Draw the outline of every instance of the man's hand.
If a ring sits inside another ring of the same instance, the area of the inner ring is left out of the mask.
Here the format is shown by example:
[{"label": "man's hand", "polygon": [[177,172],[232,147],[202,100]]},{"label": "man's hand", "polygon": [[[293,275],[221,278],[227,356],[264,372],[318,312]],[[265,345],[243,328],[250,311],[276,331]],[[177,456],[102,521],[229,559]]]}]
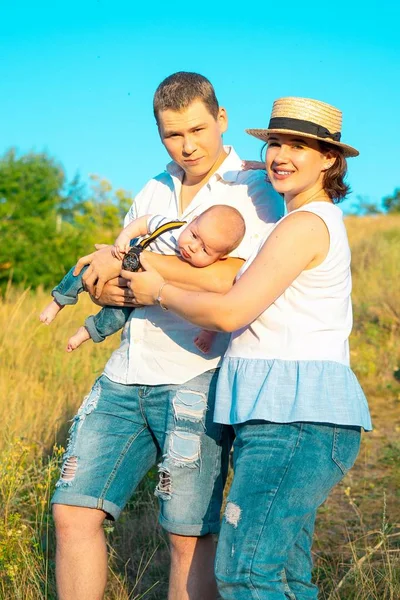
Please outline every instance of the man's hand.
[{"label": "man's hand", "polygon": [[112,246],[105,246],[93,253],[79,259],[74,271],[74,275],[80,274],[81,269],[86,265],[90,265],[82,277],[85,287],[92,297],[97,299],[101,296],[103,288],[106,282],[118,276],[121,270],[121,261],[112,255]]},{"label": "man's hand", "polygon": [[248,170],[265,170],[265,163],[260,161],[253,161],[243,160],[242,162],[242,166],[243,170],[247,171]]},{"label": "man's hand", "polygon": [[105,283],[101,295],[98,297],[91,297],[94,303],[101,306],[109,306],[124,307],[137,308],[141,306],[136,301],[131,290],[128,286],[127,280],[121,277],[116,277]]}]

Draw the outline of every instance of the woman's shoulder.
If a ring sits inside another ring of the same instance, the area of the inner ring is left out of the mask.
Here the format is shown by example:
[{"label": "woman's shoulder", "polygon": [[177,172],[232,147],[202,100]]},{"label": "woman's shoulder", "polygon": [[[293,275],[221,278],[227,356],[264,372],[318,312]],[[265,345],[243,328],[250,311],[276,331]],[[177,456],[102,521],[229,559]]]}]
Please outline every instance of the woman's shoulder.
[{"label": "woman's shoulder", "polygon": [[293,212],[301,213],[311,215],[311,214],[323,221],[331,236],[334,234],[341,236],[347,236],[344,221],[343,211],[335,204],[331,202],[322,202],[313,202],[300,208]]},{"label": "woman's shoulder", "polygon": [[339,206],[338,206],[332,202],[316,201],[303,206],[293,211],[298,213],[303,212],[312,213],[319,216],[325,220],[327,219],[332,221],[343,222],[343,213]]},{"label": "woman's shoulder", "polygon": [[325,223],[327,219],[323,215],[323,211],[297,209],[288,213],[276,223],[273,229],[269,231],[270,236],[274,232],[279,236],[279,232],[302,237],[305,235],[317,235],[326,231]]}]

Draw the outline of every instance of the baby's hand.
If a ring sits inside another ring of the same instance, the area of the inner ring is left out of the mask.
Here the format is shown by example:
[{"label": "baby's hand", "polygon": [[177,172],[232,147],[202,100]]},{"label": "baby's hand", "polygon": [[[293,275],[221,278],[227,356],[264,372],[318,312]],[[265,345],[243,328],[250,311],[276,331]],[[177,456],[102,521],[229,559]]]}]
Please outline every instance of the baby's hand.
[{"label": "baby's hand", "polygon": [[126,235],[120,234],[117,238],[114,245],[112,249],[112,253],[115,258],[122,260],[129,251],[130,247],[130,240]]},{"label": "baby's hand", "polygon": [[120,260],[124,260],[123,259],[128,250],[126,250],[124,249],[126,248],[115,245],[113,245],[111,251],[113,256],[118,259]]}]

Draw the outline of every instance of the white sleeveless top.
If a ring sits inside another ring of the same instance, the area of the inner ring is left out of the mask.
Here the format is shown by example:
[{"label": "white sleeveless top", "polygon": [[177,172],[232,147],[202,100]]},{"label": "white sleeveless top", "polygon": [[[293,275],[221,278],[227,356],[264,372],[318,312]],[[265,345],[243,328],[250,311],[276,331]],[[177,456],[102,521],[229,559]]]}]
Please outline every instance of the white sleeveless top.
[{"label": "white sleeveless top", "polygon": [[[350,252],[342,211],[336,205],[326,202],[313,202],[292,212],[307,211],[316,214],[324,221],[329,231],[330,243],[328,254],[321,264],[300,274],[278,299],[251,324],[233,333],[221,369],[218,381],[215,421],[225,423],[238,423],[253,419],[260,419],[279,422],[308,421],[360,426],[371,430],[371,423],[366,399],[354,374],[349,367],[349,347],[348,340],[352,327]],[[251,264],[265,241],[276,228],[274,224],[239,273],[238,279]]]},{"label": "white sleeveless top", "polygon": [[[297,278],[273,304],[261,314],[259,318],[250,325],[233,333],[225,356],[255,358],[268,358],[294,360],[331,360],[349,365],[349,355],[348,338],[352,329],[351,282],[350,264],[351,255],[341,209],[328,202],[314,202],[292,212],[306,211],[311,212],[321,217],[327,226],[330,237],[330,247],[327,256],[321,265],[301,273]],[[276,227],[273,227],[240,271],[238,277],[244,273],[256,256],[265,241]]]}]

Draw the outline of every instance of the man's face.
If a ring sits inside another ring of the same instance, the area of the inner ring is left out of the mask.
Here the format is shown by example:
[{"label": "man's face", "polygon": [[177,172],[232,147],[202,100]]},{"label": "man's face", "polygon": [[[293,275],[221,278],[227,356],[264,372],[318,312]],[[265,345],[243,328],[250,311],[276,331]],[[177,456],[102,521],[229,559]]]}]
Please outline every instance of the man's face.
[{"label": "man's face", "polygon": [[222,134],[227,128],[227,118],[225,109],[220,108],[216,119],[212,116],[203,102],[196,100],[185,109],[179,112],[169,110],[161,111],[158,117],[158,123],[161,140],[170,156],[174,161],[180,165],[185,172],[185,182],[191,184],[200,183],[220,158],[223,152]]}]

